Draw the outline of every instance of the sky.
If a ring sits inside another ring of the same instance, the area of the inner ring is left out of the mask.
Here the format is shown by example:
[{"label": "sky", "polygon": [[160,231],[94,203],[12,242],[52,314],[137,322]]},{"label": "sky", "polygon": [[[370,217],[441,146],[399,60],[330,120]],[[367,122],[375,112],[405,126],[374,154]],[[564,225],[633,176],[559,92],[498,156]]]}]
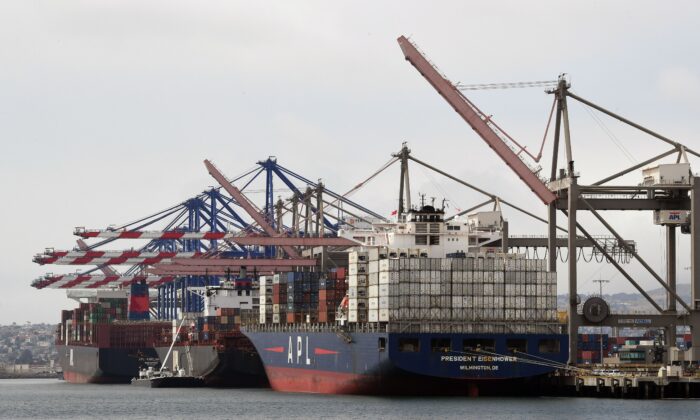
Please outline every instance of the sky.
[{"label": "sky", "polygon": [[[251,2],[225,1],[0,1],[0,179],[0,221],[5,238],[0,244],[0,322],[58,322],[60,310],[75,306],[60,290],[33,290],[29,282],[47,272],[72,272],[71,267],[42,267],[31,262],[32,256],[47,247],[65,249],[74,247],[73,227],[102,228],[136,219],[192,197],[215,183],[201,163],[207,157],[231,177],[274,155],[281,164],[338,191],[346,191],[385,163],[405,140],[416,157],[543,216],[545,207],[403,58],[395,38],[408,35],[449,78],[463,84],[552,80],[567,72],[574,92],[693,148],[699,149],[700,69],[697,2],[677,1],[674,6],[650,1],[488,2],[339,1]],[[570,107],[573,155],[584,185],[667,150],[662,143],[574,103]],[[552,98],[540,88],[469,92],[468,97],[519,141],[535,151],[541,143]],[[641,256],[663,274],[663,231],[653,224],[650,212],[611,212],[608,219],[623,236],[636,240]],[[453,182],[412,166],[412,191],[449,200],[451,210],[468,207],[484,199]],[[396,207],[398,167],[393,167],[352,198],[387,216]],[[610,279],[606,292],[633,290],[610,264],[580,264],[579,292],[590,293],[598,289],[593,279]],[[505,208],[512,234],[546,234],[546,227]],[[688,282],[689,240],[679,234],[679,282]],[[629,269],[645,288],[658,287],[634,262]],[[603,234],[603,227],[584,215],[584,223],[592,233]],[[540,164],[547,169],[551,161],[551,136]],[[560,264],[559,292],[566,292],[565,266]],[[636,171],[620,182],[635,185],[642,179]]]}]

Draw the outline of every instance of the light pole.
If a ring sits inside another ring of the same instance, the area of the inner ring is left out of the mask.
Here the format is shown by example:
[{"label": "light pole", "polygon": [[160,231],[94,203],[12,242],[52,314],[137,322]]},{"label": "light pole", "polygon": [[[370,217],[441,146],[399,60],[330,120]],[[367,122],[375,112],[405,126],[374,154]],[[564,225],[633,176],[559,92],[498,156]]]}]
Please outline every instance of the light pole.
[{"label": "light pole", "polygon": [[[601,324],[599,332],[600,348],[600,363],[602,366],[603,362],[603,327]],[[597,279],[599,280],[593,280],[593,282],[595,282],[599,283],[599,290],[600,298],[603,299],[602,288],[603,283],[608,283],[611,281],[609,280]]]}]

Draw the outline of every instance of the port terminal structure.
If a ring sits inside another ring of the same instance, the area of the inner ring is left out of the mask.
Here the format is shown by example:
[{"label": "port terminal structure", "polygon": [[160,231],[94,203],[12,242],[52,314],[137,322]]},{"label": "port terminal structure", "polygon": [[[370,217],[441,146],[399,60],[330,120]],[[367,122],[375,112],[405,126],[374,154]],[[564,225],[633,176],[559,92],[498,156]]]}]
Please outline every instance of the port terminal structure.
[{"label": "port terminal structure", "polygon": [[[97,267],[79,273],[69,274],[47,274],[31,283],[37,289],[50,288],[66,289],[71,297],[84,298],[90,290],[124,288],[133,282],[143,281],[158,291],[153,317],[166,320],[177,318],[177,313],[202,311],[202,298],[194,289],[216,284],[221,279],[245,273],[260,275],[329,263],[323,257],[326,250],[339,250],[358,245],[351,240],[337,235],[339,228],[351,226],[349,219],[368,223],[387,221],[385,217],[346,198],[397,162],[401,163],[401,186],[399,206],[410,203],[409,160],[485,195],[489,199],[451,217],[457,217],[489,204],[509,206],[543,223],[547,221],[498,196],[444,171],[413,156],[405,143],[401,150],[393,155],[390,161],[343,195],[335,193],[320,182],[315,183],[278,164],[275,157],[258,162],[259,168],[229,180],[209,161],[205,161],[205,166],[220,185],[172,207],[123,225],[100,229],[75,228],[74,234],[79,237],[76,248],[72,250],[47,249],[33,258],[34,262],[41,265],[80,266],[93,265]],[[508,221],[501,219],[499,228],[502,236],[480,245],[485,248],[499,248],[504,251],[522,248],[544,248],[547,243],[545,237],[521,236],[508,236]],[[611,236],[590,239],[579,236],[576,247],[594,249],[600,247],[625,259],[625,252]],[[265,205],[260,209],[243,194],[255,179],[265,173]],[[124,250],[104,250],[106,246],[121,240],[147,240],[144,246]],[[292,195],[288,200],[275,199],[275,175]],[[566,247],[566,239],[559,236],[556,247]],[[117,272],[112,266],[130,266],[124,273]],[[284,216],[291,217],[291,224],[284,224]],[[90,246],[84,241],[92,239],[99,240]],[[242,181],[243,186],[239,189],[233,182]],[[305,190],[296,184],[292,180],[305,184]],[[154,229],[159,223],[165,226],[159,230]]]},{"label": "port terminal structure", "polygon": [[[202,311],[203,299],[195,289],[216,284],[223,278],[248,274],[252,276],[315,266],[316,259],[300,256],[304,249],[314,247],[345,249],[358,243],[336,236],[337,230],[348,223],[343,218],[350,214],[358,220],[370,218],[386,220],[383,216],[325,187],[321,181],[314,182],[278,164],[276,157],[270,157],[230,181],[208,160],[204,165],[220,185],[164,210],[122,225],[99,229],[76,228],[77,246],[71,250],[58,250],[50,248],[34,256],[33,261],[41,265],[96,266],[92,269],[70,274],[47,274],[33,281],[32,286],[38,289],[49,288],[65,289],[70,297],[78,299],[88,296],[96,289],[126,288],[132,282],[144,282],[157,291],[157,304],[151,314],[158,319],[176,319],[179,312]],[[265,178],[265,190],[250,193],[265,193],[265,205],[259,208],[243,194],[254,180],[261,177]],[[124,250],[106,250],[105,246],[123,240],[146,240],[146,244]],[[285,202],[277,197],[281,190],[292,192],[292,198]],[[285,225],[282,218],[288,213],[292,215],[292,223]],[[125,272],[119,273],[112,266],[129,266]],[[233,185],[239,180],[243,185],[240,189]],[[98,240],[89,246],[85,241],[91,239]]]},{"label": "port terminal structure", "polygon": [[[555,83],[550,83],[548,93],[555,97],[549,119],[555,118],[550,178],[540,177],[541,168],[535,168],[526,161],[526,155],[537,163],[542,154],[542,148],[537,156],[531,155],[463,94],[463,87],[452,82],[440,72],[410,40],[401,35],[398,42],[406,60],[416,68],[433,87],[518,176],[548,208],[547,247],[549,251],[549,271],[556,271],[556,247],[562,244],[557,235],[557,216],[558,210],[567,217],[567,234],[566,247],[573,256],[582,236],[587,239],[658,312],[631,316],[611,313],[605,301],[599,298],[581,306],[577,291],[577,258],[570,258],[568,262],[568,323],[570,366],[576,363],[578,329],[582,326],[642,327],[661,329],[664,333],[667,353],[674,344],[669,337],[675,337],[676,325],[690,326],[693,346],[671,363],[700,362],[700,231],[700,178],[691,173],[688,155],[700,156],[698,152],[608,110],[571,92],[569,83],[563,74]],[[670,145],[671,149],[628,168],[623,169],[590,185],[578,185],[579,173],[575,171],[567,101],[570,98]],[[658,274],[640,256],[632,243],[623,239],[602,214],[603,211],[653,211],[656,224],[666,226],[666,273]],[[667,300],[665,308],[658,304],[620,264],[609,251],[601,247],[578,219],[578,212],[591,213],[627,252],[666,290]],[[679,226],[681,232],[690,234],[691,278],[691,301],[686,303],[678,294],[676,288],[676,236]],[[610,185],[611,181],[653,164],[658,166],[643,169],[644,181],[638,185]],[[675,164],[657,164],[661,159],[676,155]],[[560,146],[563,142],[565,161],[560,167]],[[590,386],[580,378],[574,384],[578,386]],[[638,387],[637,381],[632,381],[629,386]],[[607,386],[617,386],[611,382]]]},{"label": "port terminal structure", "polygon": [[[487,205],[508,206],[548,225],[547,235],[541,237],[509,236],[507,221],[500,220],[501,237],[479,245],[504,250],[523,247],[548,249],[549,271],[556,272],[557,248],[566,248],[570,256],[576,256],[578,248],[588,248],[604,256],[659,312],[635,317],[612,314],[603,299],[580,305],[577,292],[577,257],[568,260],[569,284],[569,355],[576,355],[576,338],[579,326],[602,326],[625,327],[632,325],[665,329],[667,337],[674,334],[676,325],[689,326],[693,332],[692,348],[682,356],[684,361],[698,361],[700,297],[696,213],[698,180],[689,170],[688,155],[699,156],[696,152],[570,93],[567,79],[561,77],[549,92],[555,97],[550,118],[555,117],[553,159],[550,177],[542,179],[540,172],[525,160],[526,154],[536,162],[543,154],[531,155],[466,98],[458,85],[451,84],[405,37],[398,39],[405,56],[433,86],[526,184],[547,208],[548,218],[539,217],[500,197],[475,186],[413,156],[406,145],[384,166],[347,193],[341,195],[329,189],[320,181],[314,182],[279,165],[274,157],[257,163],[256,168],[230,180],[208,160],[203,164],[220,186],[153,215],[123,225],[100,229],[75,228],[79,247],[66,251],[49,249],[33,258],[36,263],[74,266],[95,265],[94,269],[70,275],[46,275],[32,283],[35,288],[60,288],[78,292],[99,288],[122,288],[135,281],[143,281],[158,289],[157,308],[153,315],[159,319],[176,319],[179,312],[201,312],[201,296],[192,290],[213,284],[223,278],[323,267],[333,263],[326,250],[345,250],[359,243],[337,235],[342,228],[351,224],[347,217],[366,223],[390,222],[387,218],[349,199],[349,195],[394,163],[400,162],[399,215],[411,201],[408,167],[409,161],[419,164],[486,196],[486,200],[462,212],[466,214]],[[587,186],[577,184],[578,174],[574,169],[567,103],[571,97],[674,146],[671,150]],[[601,214],[603,210],[654,210],[659,224],[666,226],[668,265],[665,279],[655,272],[639,257],[635,243],[620,236]],[[676,293],[676,229],[691,235],[692,296],[687,303]],[[667,290],[668,301],[665,308],[655,302],[623,267],[631,255]],[[643,184],[635,186],[608,186],[608,182],[673,154],[678,154],[677,163],[649,172]],[[590,211],[611,234],[606,236],[594,236],[576,219],[579,211]],[[265,204],[258,208],[250,198],[248,187],[265,174]],[[103,250],[105,245],[126,239],[147,241],[145,246],[119,251]],[[275,178],[293,195],[289,200],[276,199]],[[557,226],[557,209],[567,216],[567,228]],[[559,168],[560,136],[565,149],[566,163]],[[590,386],[582,376],[573,376],[576,385]],[[112,266],[129,266],[125,273],[118,273]],[[636,379],[629,387],[641,387],[645,381]],[[686,165],[679,179],[677,165]],[[83,240],[94,239],[99,241],[88,246]],[[663,212],[675,212],[676,219]]]}]

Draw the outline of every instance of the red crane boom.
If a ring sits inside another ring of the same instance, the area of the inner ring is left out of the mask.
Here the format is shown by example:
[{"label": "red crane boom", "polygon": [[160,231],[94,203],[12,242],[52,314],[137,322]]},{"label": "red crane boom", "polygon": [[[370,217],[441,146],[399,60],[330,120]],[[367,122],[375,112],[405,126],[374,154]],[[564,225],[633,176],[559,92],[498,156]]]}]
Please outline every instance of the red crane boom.
[{"label": "red crane boom", "polygon": [[428,61],[406,37],[402,36],[397,39],[406,59],[417,69],[434,88],[499,156],[528,186],[545,204],[549,204],[556,199],[555,195],[547,186],[518,156],[499,136],[488,124],[476,107],[468,101],[466,97]]}]

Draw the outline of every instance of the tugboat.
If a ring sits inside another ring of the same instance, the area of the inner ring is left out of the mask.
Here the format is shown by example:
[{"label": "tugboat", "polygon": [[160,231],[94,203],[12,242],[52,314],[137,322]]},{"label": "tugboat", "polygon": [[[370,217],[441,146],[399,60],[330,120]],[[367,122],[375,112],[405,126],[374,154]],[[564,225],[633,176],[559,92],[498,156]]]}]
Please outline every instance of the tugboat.
[{"label": "tugboat", "polygon": [[185,321],[183,318],[174,337],[168,352],[159,370],[157,372],[153,366],[149,366],[139,371],[139,376],[132,379],[131,384],[139,386],[147,386],[153,388],[166,388],[189,387],[201,387],[205,385],[203,378],[187,375],[185,369],[179,369],[174,372],[170,371],[166,366],[167,361],[171,354],[176,340]]},{"label": "tugboat", "polygon": [[202,378],[186,375],[184,368],[174,373],[167,369],[163,369],[156,371],[153,367],[149,367],[139,372],[139,377],[132,379],[131,385],[144,386],[155,388],[181,388],[204,387],[204,381]]}]

